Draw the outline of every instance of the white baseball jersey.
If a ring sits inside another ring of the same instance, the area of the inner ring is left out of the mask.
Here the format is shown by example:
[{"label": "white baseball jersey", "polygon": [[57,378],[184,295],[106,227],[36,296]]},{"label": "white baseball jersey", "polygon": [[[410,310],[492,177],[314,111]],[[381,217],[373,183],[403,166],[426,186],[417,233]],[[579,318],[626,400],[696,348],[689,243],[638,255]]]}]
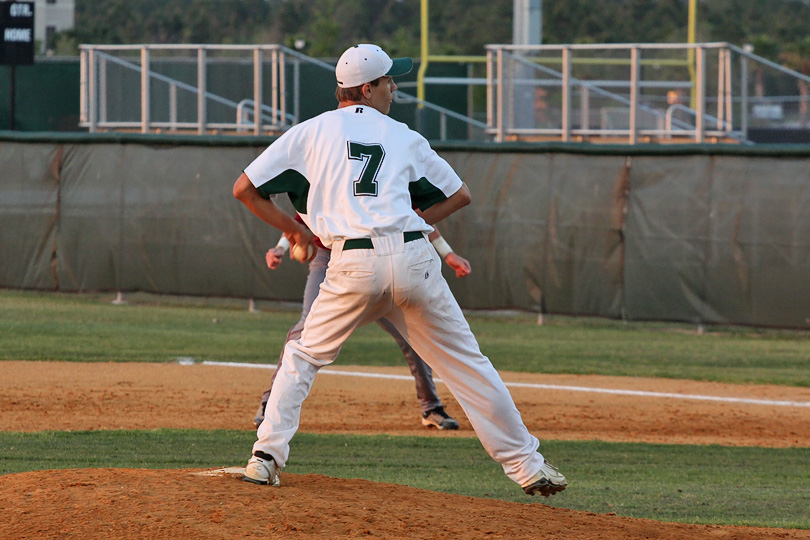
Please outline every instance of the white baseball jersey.
[{"label": "white baseball jersey", "polygon": [[324,113],[293,127],[265,150],[244,171],[264,198],[280,193],[286,193],[308,227],[328,247],[337,239],[376,237],[409,231],[431,232],[432,228],[412,210],[414,206],[423,210],[455,193],[462,185],[462,181],[449,165],[433,151],[422,136],[369,106],[354,105]]}]

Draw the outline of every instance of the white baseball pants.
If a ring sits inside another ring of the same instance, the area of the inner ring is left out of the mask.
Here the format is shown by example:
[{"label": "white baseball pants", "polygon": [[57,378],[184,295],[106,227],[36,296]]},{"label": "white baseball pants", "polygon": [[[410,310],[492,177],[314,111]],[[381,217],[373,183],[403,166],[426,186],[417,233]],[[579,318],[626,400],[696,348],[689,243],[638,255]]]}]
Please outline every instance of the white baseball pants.
[{"label": "white baseball pants", "polygon": [[[436,391],[431,369],[408,343],[390,321],[382,317],[375,322],[392,336],[401,350],[408,364],[410,371],[414,378],[415,389],[422,413],[442,406],[442,402]],[[307,316],[325,278],[331,254],[330,250],[318,247],[316,256],[309,264],[309,271],[304,291],[301,318],[289,331],[287,335],[287,341],[300,339]],[[272,375],[270,388],[263,393],[262,401],[266,402],[273,384],[283,364],[283,347],[278,364]]]},{"label": "white baseball pants", "polygon": [[355,329],[386,316],[417,352],[443,380],[466,414],[486,451],[501,465],[508,477],[522,485],[541,469],[544,459],[538,451],[539,442],[528,431],[505,385],[488,359],[483,356],[464,316],[441,273],[441,260],[425,238],[405,243],[401,235],[372,238],[374,249],[343,250],[343,241],[333,243],[331,259],[325,280],[308,316],[300,339],[288,342],[285,346],[282,365],[274,384],[253,450],[270,454],[280,468],[285,465],[289,454],[289,442],[298,428],[301,406],[308,394],[317,371],[335,360],[343,344]]}]

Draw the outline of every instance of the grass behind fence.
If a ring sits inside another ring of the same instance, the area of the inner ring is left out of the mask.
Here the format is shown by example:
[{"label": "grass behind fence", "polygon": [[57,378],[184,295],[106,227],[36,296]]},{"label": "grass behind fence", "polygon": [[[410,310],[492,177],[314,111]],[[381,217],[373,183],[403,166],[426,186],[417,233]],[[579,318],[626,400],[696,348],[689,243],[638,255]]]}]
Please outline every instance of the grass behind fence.
[{"label": "grass behind fence", "polygon": [[[810,449],[780,449],[617,443],[586,441],[544,441],[542,448],[570,479],[569,489],[549,499],[527,497],[518,486],[505,477],[500,466],[489,458],[476,439],[343,435],[319,435],[300,433],[293,439],[287,472],[295,474],[319,474],[341,478],[360,478],[450,493],[524,503],[538,502],[564,508],[675,522],[794,528],[810,528],[810,467]],[[0,433],[0,474],[58,468],[197,468],[245,466],[255,435],[248,431],[150,430],[142,431]]]},{"label": "grass behind fence", "polygon": [[[0,290],[0,360],[130,361],[165,362],[188,356],[198,361],[275,362],[290,326],[298,319],[297,306],[266,305],[258,312],[249,312],[245,301],[128,295],[129,305],[112,305],[113,294],[76,295]],[[664,377],[739,383],[762,383],[810,387],[810,333],[711,326],[700,334],[690,325],[661,323],[629,323],[610,320],[547,316],[545,324],[539,327],[533,314],[502,316],[472,313],[467,316],[484,352],[499,370],[534,372]],[[392,339],[374,324],[358,330],[346,343],[337,362],[342,364],[373,365],[403,365],[403,359]]]}]

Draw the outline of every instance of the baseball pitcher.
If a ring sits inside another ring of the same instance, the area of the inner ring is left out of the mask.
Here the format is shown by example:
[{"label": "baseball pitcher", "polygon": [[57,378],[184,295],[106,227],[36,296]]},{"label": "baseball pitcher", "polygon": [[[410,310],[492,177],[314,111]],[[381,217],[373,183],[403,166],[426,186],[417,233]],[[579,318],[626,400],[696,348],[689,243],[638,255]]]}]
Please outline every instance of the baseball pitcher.
[{"label": "baseball pitcher", "polygon": [[[282,366],[273,386],[244,477],[253,483],[278,485],[278,472],[287,462],[290,441],[299,426],[300,409],[320,368],[331,364],[354,329],[385,316],[421,357],[426,359],[460,404],[488,454],[503,466],[504,472],[529,494],[551,495],[566,488],[566,478],[538,452],[539,442],[527,429],[508,391],[488,359],[483,354],[441,272],[441,261],[427,239],[431,226],[471,202],[469,190],[448,163],[439,157],[422,136],[388,117],[396,85],[392,77],[410,72],[412,61],[408,58],[391,59],[380,47],[368,44],[353,46],[342,54],[336,67],[338,108],[296,125],[279,138],[246,168],[234,185],[234,195],[261,219],[282,231],[291,243],[308,247],[315,234],[332,252],[325,278],[305,322],[301,337],[285,344]],[[270,200],[272,195],[286,193],[307,227],[296,222]]]}]

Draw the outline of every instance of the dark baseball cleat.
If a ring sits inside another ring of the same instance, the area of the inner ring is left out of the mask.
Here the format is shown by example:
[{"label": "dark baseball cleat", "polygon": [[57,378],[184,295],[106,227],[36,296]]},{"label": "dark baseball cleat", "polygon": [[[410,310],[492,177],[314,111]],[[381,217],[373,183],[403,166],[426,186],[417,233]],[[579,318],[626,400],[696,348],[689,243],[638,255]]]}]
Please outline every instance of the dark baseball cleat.
[{"label": "dark baseball cleat", "polygon": [[267,402],[268,402],[271,389],[268,389],[263,393],[260,404],[254,416],[254,426],[257,430],[264,419]]},{"label": "dark baseball cleat", "polygon": [[442,406],[440,406],[422,413],[422,425],[428,427],[435,427],[441,430],[455,430],[459,428],[458,422],[447,414],[444,410]]},{"label": "dark baseball cleat", "polygon": [[264,419],[265,410],[267,402],[263,400],[260,405],[255,414],[254,419],[254,426],[257,430],[259,426],[260,426]]},{"label": "dark baseball cleat", "polygon": [[274,488],[280,486],[280,482],[277,465],[273,459],[266,459],[254,455],[250,459],[245,469],[243,480],[249,482],[261,485],[272,485]]},{"label": "dark baseball cleat", "polygon": [[567,480],[558,470],[555,466],[545,460],[539,472],[533,476],[530,480],[521,486],[526,494],[532,496],[538,493],[545,497],[552,495],[564,490],[567,485]]}]

